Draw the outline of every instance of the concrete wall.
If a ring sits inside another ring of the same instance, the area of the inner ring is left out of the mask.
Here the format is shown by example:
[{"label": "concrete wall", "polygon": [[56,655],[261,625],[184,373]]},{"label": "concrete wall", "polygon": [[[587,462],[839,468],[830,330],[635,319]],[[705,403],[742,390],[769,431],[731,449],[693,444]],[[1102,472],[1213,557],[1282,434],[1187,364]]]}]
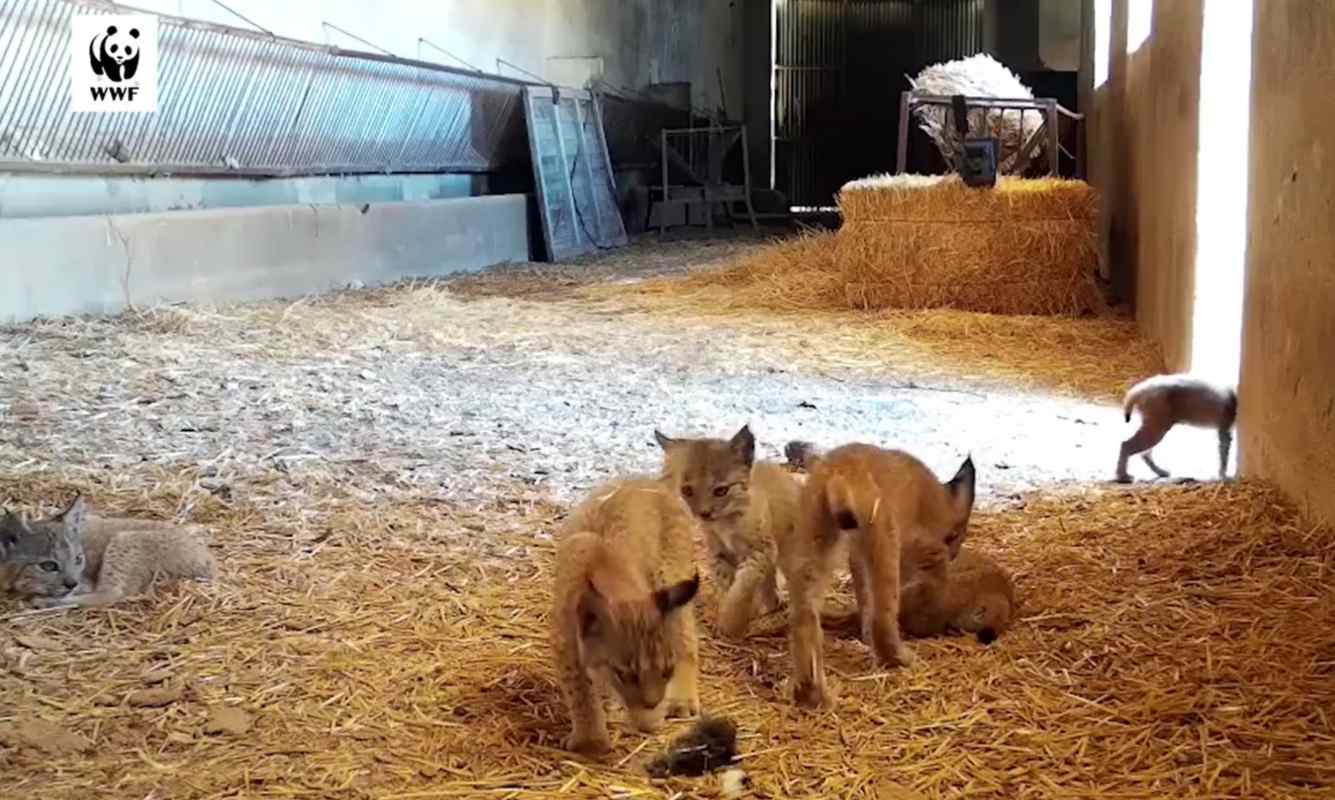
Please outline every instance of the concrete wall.
[{"label": "concrete wall", "polygon": [[[372,49],[353,38],[322,26],[325,21],[395,54],[462,67],[459,61],[417,41],[420,36],[478,69],[524,78],[521,72],[497,65],[498,58],[552,81],[575,82],[600,69],[609,83],[636,89],[650,83],[691,81],[693,104],[711,110],[721,102],[718,73],[721,69],[730,113],[739,116],[742,94],[742,0],[395,0],[369,4],[363,0],[229,0],[227,5],[269,31],[285,36],[364,50]],[[243,21],[210,0],[139,0],[130,4],[147,10],[248,27]]]},{"label": "concrete wall", "polygon": [[529,258],[527,198],[523,194],[355,206],[294,206],[115,215],[0,219],[0,241],[5,242],[0,269],[0,324],[38,317],[88,313],[116,313],[131,304],[142,306],[163,302],[243,300],[321,292],[356,281],[369,285],[407,277],[435,276]]},{"label": "concrete wall", "polygon": [[1104,204],[1104,246],[1115,293],[1134,304],[1141,330],[1161,346],[1169,369],[1184,369],[1190,361],[1192,303],[1194,284],[1196,189],[1200,61],[1203,0],[1177,0],[1155,3],[1151,36],[1133,52],[1127,53],[1128,0],[1112,0],[1109,81],[1092,89],[1086,130],[1088,179],[1102,191]]},{"label": "concrete wall", "polygon": [[399,202],[468,197],[487,193],[487,176],[466,174],[322,176],[272,179],[62,175],[0,173],[0,219],[51,216],[144,213],[213,208],[310,204],[326,205]]},{"label": "concrete wall", "polygon": [[1255,8],[1248,264],[1240,406],[1240,452],[1244,472],[1274,480],[1315,514],[1335,524],[1335,188],[1335,112],[1330,99],[1335,81],[1335,15],[1328,0],[1257,0]]}]

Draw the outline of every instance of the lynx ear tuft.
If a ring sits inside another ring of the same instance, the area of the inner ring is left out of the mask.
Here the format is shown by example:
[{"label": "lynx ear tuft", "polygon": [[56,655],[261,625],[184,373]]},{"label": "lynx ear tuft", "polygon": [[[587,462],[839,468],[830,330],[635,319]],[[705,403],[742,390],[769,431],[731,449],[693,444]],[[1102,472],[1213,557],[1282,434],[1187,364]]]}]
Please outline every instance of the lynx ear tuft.
[{"label": "lynx ear tuft", "polygon": [[747,466],[751,466],[754,462],[756,444],[754,436],[747,423],[729,440],[729,446],[737,458]]}]

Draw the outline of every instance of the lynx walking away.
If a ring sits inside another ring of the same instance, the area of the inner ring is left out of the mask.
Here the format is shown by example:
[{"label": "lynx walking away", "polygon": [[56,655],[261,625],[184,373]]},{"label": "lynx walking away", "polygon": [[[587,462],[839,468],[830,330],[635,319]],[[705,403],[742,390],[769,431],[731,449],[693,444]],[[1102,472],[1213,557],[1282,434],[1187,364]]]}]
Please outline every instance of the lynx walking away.
[{"label": "lynx walking away", "polygon": [[565,743],[568,749],[590,753],[604,753],[610,746],[600,689],[609,683],[623,701],[632,724],[643,732],[655,732],[666,718],[698,714],[698,650],[693,601],[700,583],[694,562],[694,525],[687,507],[656,479],[634,478],[605,484],[574,510],[564,524],[557,546],[550,633],[559,683],[571,717],[572,731]]},{"label": "lynx walking away", "polygon": [[795,523],[800,486],[794,477],[777,464],[754,461],[755,439],[748,426],[744,426],[730,439],[673,439],[656,430],[655,437],[664,452],[663,479],[684,499],[703,527],[714,577],[721,595],[718,613],[719,631],[728,638],[742,638],[752,620],[779,608],[775,555],[775,540],[790,531]]},{"label": "lynx walking away", "polygon": [[1228,457],[1232,441],[1232,430],[1237,414],[1237,391],[1231,386],[1217,384],[1185,374],[1153,376],[1135,385],[1125,395],[1123,406],[1125,422],[1130,422],[1132,410],[1139,410],[1141,419],[1140,427],[1134,435],[1121,444],[1115,480],[1122,482],[1131,482],[1126,464],[1131,456],[1140,453],[1146,465],[1161,479],[1171,475],[1152,459],[1152,450],[1176,424],[1216,429],[1218,434],[1219,478],[1226,478]]},{"label": "lynx walking away", "polygon": [[834,449],[818,458],[802,490],[796,528],[778,540],[779,563],[789,588],[791,648],[795,671],[793,686],[795,701],[806,706],[826,703],[820,611],[845,540],[849,547],[849,560],[863,632],[878,661],[888,665],[909,665],[915,657],[901,639],[899,624],[901,564],[904,568],[904,586],[917,579],[917,571],[949,562],[965,538],[974,499],[975,474],[971,458],[965,460],[953,478],[943,485],[920,460],[905,452],[856,443]]},{"label": "lynx walking away", "polygon": [[31,598],[32,605],[43,608],[69,606],[90,607],[110,605],[148,590],[157,575],[170,579],[212,579],[216,572],[216,563],[196,526],[178,526],[158,521],[121,518],[99,518],[88,515],[84,498],[79,495],[63,513],[45,521],[27,521],[7,511],[0,525],[0,587]]}]

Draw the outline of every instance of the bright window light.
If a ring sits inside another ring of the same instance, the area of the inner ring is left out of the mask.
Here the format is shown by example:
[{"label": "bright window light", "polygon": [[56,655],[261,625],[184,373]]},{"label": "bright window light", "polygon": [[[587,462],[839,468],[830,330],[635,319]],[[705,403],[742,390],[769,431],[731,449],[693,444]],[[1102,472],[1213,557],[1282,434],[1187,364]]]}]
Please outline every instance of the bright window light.
[{"label": "bright window light", "polygon": [[1094,88],[1098,89],[1108,81],[1110,67],[1110,51],[1112,18],[1111,0],[1094,0]]},{"label": "bright window light", "polygon": [[1153,23],[1154,0],[1129,0],[1128,7],[1127,50],[1128,54],[1138,51],[1151,35]]},{"label": "bright window light", "polygon": [[1192,371],[1221,381],[1236,382],[1239,374],[1247,239],[1250,87],[1252,55],[1253,0],[1205,0],[1200,87],[1195,283],[1191,360]]}]

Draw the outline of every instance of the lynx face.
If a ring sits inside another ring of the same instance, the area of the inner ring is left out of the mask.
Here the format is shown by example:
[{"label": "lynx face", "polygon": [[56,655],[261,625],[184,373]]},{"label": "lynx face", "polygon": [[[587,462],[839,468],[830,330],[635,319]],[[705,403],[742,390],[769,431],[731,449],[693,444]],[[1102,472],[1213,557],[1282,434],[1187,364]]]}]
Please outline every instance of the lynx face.
[{"label": "lynx face", "polygon": [[655,437],[665,453],[664,475],[680,494],[696,517],[707,522],[735,520],[744,515],[750,503],[750,479],[755,450],[755,440],[747,425],[729,440],[715,439],[673,439],[655,430]]},{"label": "lynx face", "polygon": [[12,591],[23,596],[60,597],[66,595],[79,586],[86,563],[82,542],[82,528],[84,520],[84,506],[82,498],[77,498],[70,508],[52,519],[40,521],[27,521],[6,510],[0,525],[0,556],[13,570]]},{"label": "lynx face", "polygon": [[672,615],[690,612],[682,610],[695,596],[699,583],[697,577],[657,591],[643,601],[614,603],[607,602],[590,582],[581,608],[580,644],[586,663],[592,668],[605,670],[610,682],[632,713],[652,711],[660,706],[679,660],[685,656],[675,648],[666,623]]}]

